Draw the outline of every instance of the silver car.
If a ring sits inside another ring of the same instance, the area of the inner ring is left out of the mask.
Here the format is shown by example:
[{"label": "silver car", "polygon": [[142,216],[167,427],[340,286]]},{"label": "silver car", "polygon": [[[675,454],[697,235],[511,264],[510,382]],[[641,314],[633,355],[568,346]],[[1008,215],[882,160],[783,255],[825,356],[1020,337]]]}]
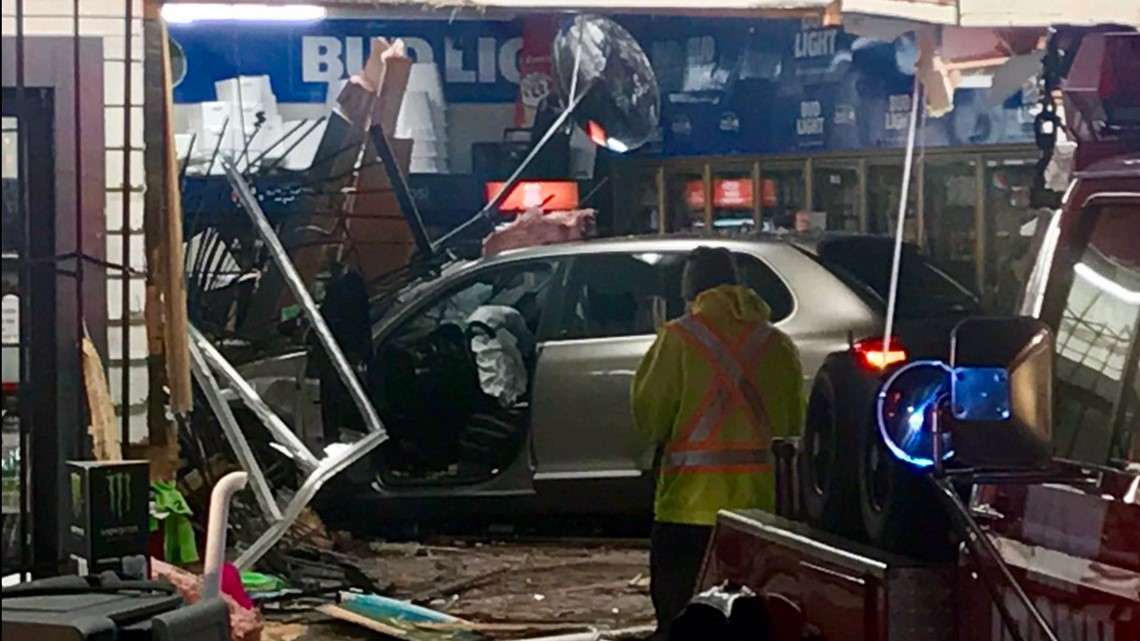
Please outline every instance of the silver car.
[{"label": "silver car", "polygon": [[[660,323],[685,313],[679,287],[685,255],[700,244],[724,247],[735,253],[742,279],[771,305],[773,323],[795,340],[802,358],[805,392],[828,353],[847,349],[851,340],[881,332],[884,292],[857,278],[858,264],[851,271],[819,255],[831,236],[807,238],[708,239],[659,237],[599,240],[514,251],[492,258],[450,265],[437,279],[410,288],[373,323],[371,353],[361,365],[371,397],[392,437],[371,462],[367,496],[385,501],[384,514],[481,514],[522,510],[569,514],[648,514],[654,452],[633,431],[629,400],[631,380]],[[305,364],[306,354],[299,353],[250,364],[243,371],[271,405],[310,442],[333,439],[339,429],[361,429],[357,412],[332,371]],[[889,261],[888,239],[840,235],[845,255],[861,260]],[[922,263],[961,298],[971,295],[927,263]],[[879,250],[865,253],[858,242]]]}]

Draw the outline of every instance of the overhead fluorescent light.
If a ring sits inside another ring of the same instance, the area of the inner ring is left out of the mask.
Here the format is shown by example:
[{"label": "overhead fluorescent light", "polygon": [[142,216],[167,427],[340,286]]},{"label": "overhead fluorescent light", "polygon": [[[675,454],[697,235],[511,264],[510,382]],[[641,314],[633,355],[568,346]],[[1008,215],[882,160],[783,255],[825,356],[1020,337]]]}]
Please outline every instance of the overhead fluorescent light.
[{"label": "overhead fluorescent light", "polygon": [[1099,289],[1131,305],[1140,305],[1140,291],[1135,291],[1127,288],[1099,273],[1084,263],[1078,263],[1074,268],[1075,274]]},{"label": "overhead fluorescent light", "polygon": [[163,5],[161,12],[165,22],[172,24],[186,24],[203,21],[253,21],[276,22],[302,22],[319,21],[326,17],[327,11],[324,7],[312,5],[222,4],[200,3],[172,3]]}]

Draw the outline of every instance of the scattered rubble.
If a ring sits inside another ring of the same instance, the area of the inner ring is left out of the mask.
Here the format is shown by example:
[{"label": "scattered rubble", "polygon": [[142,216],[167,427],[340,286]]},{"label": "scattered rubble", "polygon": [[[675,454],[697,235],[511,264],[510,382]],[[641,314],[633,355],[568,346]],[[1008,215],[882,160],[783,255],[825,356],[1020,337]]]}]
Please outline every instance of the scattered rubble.
[{"label": "scattered rubble", "polygon": [[653,620],[647,582],[631,584],[631,579],[648,574],[648,553],[644,549],[571,547],[495,544],[468,548],[468,553],[360,559],[362,569],[390,583],[390,595],[437,607],[442,600],[448,614],[470,621],[493,623],[578,623],[611,627],[628,627]]},{"label": "scattered rubble", "polygon": [[[582,638],[591,638],[595,632],[651,625],[654,616],[648,593],[648,552],[640,541],[608,541],[602,548],[584,540],[577,545],[453,542],[443,544],[355,542],[352,549],[343,552],[369,578],[384,588],[382,595],[434,610],[450,619],[437,625],[429,622],[412,626],[416,631],[435,633],[423,638],[472,638],[502,640],[583,634]],[[317,611],[318,599],[330,606],[335,594],[327,594],[297,608],[262,608],[268,620],[263,637],[268,641],[344,641],[382,638],[374,629],[330,622],[330,614],[338,614],[335,607]]]}]

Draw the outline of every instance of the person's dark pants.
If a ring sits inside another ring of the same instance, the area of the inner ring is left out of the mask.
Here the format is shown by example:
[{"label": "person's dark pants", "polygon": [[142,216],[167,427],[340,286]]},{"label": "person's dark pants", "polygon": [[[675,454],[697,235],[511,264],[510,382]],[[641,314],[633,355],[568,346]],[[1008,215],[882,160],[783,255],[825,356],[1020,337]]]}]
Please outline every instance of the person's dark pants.
[{"label": "person's dark pants", "polygon": [[694,595],[699,574],[712,532],[712,526],[702,526],[655,522],[652,529],[650,554],[651,596],[656,615],[657,630],[652,639],[661,640],[667,639],[670,624],[678,616]]}]

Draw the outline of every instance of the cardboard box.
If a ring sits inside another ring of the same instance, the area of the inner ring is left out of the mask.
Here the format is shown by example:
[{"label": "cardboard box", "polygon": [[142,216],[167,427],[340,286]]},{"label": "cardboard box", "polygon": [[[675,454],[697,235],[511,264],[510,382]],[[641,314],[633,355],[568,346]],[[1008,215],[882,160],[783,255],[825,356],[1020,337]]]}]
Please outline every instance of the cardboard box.
[{"label": "cardboard box", "polygon": [[277,103],[268,74],[259,76],[242,76],[235,78],[231,78],[215,82],[216,95],[220,101],[243,106],[249,103],[259,103],[267,111],[277,112]]},{"label": "cardboard box", "polygon": [[93,575],[111,571],[123,577],[144,579],[149,577],[149,555],[148,551],[150,490],[149,467],[147,461],[100,462],[94,461],[68,462],[71,497],[71,518],[67,539],[67,552],[75,563],[79,575]]},{"label": "cardboard box", "polygon": [[228,103],[220,101],[211,101],[179,106],[187,114],[187,133],[195,133],[203,130],[220,131],[226,124],[231,115],[231,109]]}]

